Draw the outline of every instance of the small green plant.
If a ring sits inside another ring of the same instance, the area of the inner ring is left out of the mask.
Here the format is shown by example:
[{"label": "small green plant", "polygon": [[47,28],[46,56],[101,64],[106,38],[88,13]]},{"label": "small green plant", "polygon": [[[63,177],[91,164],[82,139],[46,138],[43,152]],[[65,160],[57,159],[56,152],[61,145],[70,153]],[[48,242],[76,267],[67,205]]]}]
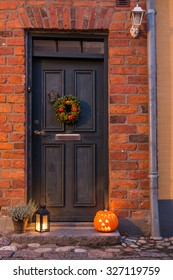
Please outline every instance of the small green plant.
[{"label": "small green plant", "polygon": [[11,216],[14,221],[16,221],[21,220],[21,221],[26,219],[32,217],[32,216],[36,211],[38,207],[37,206],[34,201],[30,200],[26,205],[26,203],[20,204],[13,206],[9,206],[7,209],[8,215]]}]

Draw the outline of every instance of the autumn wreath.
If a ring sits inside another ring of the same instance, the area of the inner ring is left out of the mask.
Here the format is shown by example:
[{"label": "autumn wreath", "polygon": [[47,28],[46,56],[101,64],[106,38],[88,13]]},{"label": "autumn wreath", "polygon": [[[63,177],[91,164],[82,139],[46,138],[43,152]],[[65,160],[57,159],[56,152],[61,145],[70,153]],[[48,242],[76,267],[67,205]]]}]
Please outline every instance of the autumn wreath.
[{"label": "autumn wreath", "polygon": [[78,121],[80,113],[80,103],[76,97],[69,95],[63,97],[56,99],[56,100],[53,104],[53,106],[55,109],[56,116],[57,118],[61,123],[72,124]]}]

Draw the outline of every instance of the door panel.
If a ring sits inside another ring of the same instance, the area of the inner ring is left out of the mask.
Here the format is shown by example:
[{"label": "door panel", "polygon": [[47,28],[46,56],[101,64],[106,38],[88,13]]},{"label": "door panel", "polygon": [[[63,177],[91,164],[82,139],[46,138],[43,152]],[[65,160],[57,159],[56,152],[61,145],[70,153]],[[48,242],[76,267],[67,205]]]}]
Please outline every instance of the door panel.
[{"label": "door panel", "polygon": [[56,93],[63,93],[64,91],[64,71],[56,71],[44,70],[43,74],[44,84],[44,94],[43,99],[44,97],[44,103],[43,105],[45,110],[44,113],[44,128],[48,130],[50,129],[54,129],[61,128],[61,124],[60,123],[56,121],[55,115],[50,102],[48,102],[47,97],[48,99],[47,93],[49,93],[52,91],[54,91]]},{"label": "door panel", "polygon": [[96,94],[95,87],[95,71],[75,71],[75,82],[76,96],[80,99],[78,100],[82,100],[81,106],[81,110],[80,121],[77,126],[77,130],[90,131],[94,131],[95,129],[95,112],[96,114],[95,105]]},{"label": "door panel", "polygon": [[95,179],[96,170],[95,169],[95,145],[91,144],[92,145],[76,145],[75,148],[75,188],[74,192],[75,198],[75,206],[95,206],[96,201],[95,184],[96,180]]},{"label": "door panel", "polygon": [[44,150],[45,158],[44,156],[45,168],[45,183],[46,201],[47,205],[55,207],[60,206],[64,206],[64,176],[63,178],[65,164],[64,163],[64,149],[63,145],[56,145],[47,146],[49,145],[44,145]]},{"label": "door panel", "polygon": [[[107,185],[106,179],[107,162],[104,161],[104,156],[106,152],[107,146],[105,142],[105,134],[106,132],[104,124],[104,95],[103,61],[86,60],[46,59],[36,58],[33,62],[33,67],[32,126],[32,196],[38,203],[41,197],[45,197],[46,206],[50,212],[51,221],[92,221],[97,210],[104,208],[104,192]],[[58,98],[67,95],[73,95],[77,96],[81,104],[81,113],[78,123],[72,126],[61,124],[57,121],[52,103],[50,101],[50,94],[56,94]],[[42,136],[34,134],[34,130],[44,130],[46,134]],[[55,135],[63,134],[63,140]],[[71,129],[70,134],[72,138],[68,139],[69,129]],[[80,136],[73,139],[73,134],[77,134]]]}]

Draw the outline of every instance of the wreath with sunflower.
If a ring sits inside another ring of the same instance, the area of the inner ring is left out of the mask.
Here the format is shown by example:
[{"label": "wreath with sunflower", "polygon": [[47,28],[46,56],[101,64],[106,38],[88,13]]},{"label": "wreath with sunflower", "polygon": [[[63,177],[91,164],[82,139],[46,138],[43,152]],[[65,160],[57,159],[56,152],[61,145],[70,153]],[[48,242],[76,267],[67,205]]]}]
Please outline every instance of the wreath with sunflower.
[{"label": "wreath with sunflower", "polygon": [[80,113],[80,104],[79,100],[75,97],[70,95],[66,95],[66,96],[56,99],[56,100],[53,104],[54,109],[55,107],[55,113],[58,120],[59,121],[62,123],[70,124],[74,124],[77,120],[78,121]]}]

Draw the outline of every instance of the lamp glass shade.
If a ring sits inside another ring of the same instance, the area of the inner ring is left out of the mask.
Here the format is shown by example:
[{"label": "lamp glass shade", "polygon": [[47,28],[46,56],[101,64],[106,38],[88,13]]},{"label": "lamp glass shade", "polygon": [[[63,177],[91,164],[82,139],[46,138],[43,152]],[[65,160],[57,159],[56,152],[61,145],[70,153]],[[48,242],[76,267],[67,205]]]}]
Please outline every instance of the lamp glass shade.
[{"label": "lamp glass shade", "polygon": [[139,8],[138,3],[135,8],[131,11],[132,21],[132,25],[135,26],[140,26],[142,22],[143,17],[145,10],[143,10],[140,6]]}]

